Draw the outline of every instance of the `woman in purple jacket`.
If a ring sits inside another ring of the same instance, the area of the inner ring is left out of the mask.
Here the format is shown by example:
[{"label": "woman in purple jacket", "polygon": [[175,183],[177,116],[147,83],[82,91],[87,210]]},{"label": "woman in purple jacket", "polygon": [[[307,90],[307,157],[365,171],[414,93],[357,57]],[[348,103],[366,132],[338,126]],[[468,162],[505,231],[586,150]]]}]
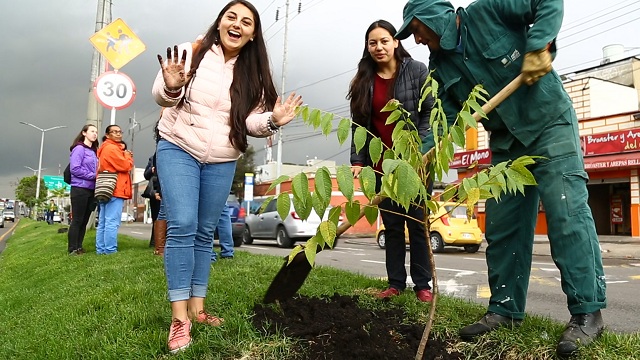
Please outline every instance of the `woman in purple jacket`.
[{"label": "woman in purple jacket", "polygon": [[89,218],[95,207],[94,194],[96,174],[97,174],[98,160],[96,153],[98,146],[98,130],[94,125],[86,124],[75,138],[70,148],[71,153],[70,156],[71,190],[70,195],[71,201],[72,221],[68,233],[68,251],[70,255],[80,255],[85,252],[82,247],[82,244]]}]

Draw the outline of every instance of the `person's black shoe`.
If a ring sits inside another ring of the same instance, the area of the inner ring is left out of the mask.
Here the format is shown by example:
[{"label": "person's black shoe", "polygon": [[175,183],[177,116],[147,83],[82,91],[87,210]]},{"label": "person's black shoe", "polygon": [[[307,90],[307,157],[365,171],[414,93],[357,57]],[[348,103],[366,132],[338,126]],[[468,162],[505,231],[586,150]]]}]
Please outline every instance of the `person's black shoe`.
[{"label": "person's black shoe", "polygon": [[572,315],[570,320],[561,336],[556,349],[558,356],[562,357],[566,357],[570,356],[577,351],[578,347],[587,345],[600,336],[604,329],[604,323],[599,309],[598,311],[587,314]]},{"label": "person's black shoe", "polygon": [[475,323],[462,328],[459,331],[459,335],[463,341],[472,341],[477,337],[481,335],[494,330],[500,327],[506,327],[511,328],[520,326],[523,320],[514,319],[494,313],[488,312],[479,320]]}]

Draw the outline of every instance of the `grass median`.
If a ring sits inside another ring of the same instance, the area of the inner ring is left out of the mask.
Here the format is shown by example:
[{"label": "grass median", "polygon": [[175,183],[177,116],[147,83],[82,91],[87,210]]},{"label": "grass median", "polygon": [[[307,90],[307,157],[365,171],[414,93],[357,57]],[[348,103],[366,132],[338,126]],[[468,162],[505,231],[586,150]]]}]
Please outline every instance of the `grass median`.
[{"label": "grass median", "polygon": [[[194,343],[186,352],[176,355],[168,355],[166,340],[171,315],[167,299],[162,259],[152,255],[147,242],[119,235],[119,252],[113,255],[97,256],[93,247],[95,232],[87,232],[85,247],[88,253],[81,256],[67,256],[66,251],[66,233],[57,233],[62,226],[22,219],[0,258],[0,359],[145,359],[160,358],[183,359],[296,359],[300,354],[296,341],[281,334],[266,336],[251,323],[254,305],[259,303],[282,262],[280,257],[257,255],[237,250],[233,260],[213,264],[206,303],[208,311],[225,318],[225,325],[219,328],[195,326],[193,332]],[[459,352],[469,359],[553,359],[556,342],[563,329],[563,324],[541,317],[529,316],[518,331],[500,330],[487,335],[474,343],[455,342],[458,328],[482,316],[485,310],[484,306],[441,295],[438,304],[433,337],[452,340],[451,349]],[[374,290],[386,288],[386,281],[325,267],[319,267],[312,271],[300,293],[310,297],[338,294],[359,296],[360,306],[374,310],[396,305],[406,310],[407,322],[425,324],[429,305],[417,301],[411,290],[387,303],[378,301],[371,296]],[[606,332],[601,339],[582,351],[576,359],[634,359],[640,352],[640,334],[620,335]]]}]

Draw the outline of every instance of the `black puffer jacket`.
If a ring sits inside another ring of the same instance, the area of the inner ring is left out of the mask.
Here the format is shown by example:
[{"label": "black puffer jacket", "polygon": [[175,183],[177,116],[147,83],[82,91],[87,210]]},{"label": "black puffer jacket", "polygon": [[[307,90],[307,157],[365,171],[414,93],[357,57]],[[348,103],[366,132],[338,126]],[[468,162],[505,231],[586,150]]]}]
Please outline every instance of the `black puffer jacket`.
[{"label": "black puffer jacket", "polygon": [[[404,109],[410,112],[410,118],[415,124],[420,137],[423,138],[430,133],[429,119],[434,103],[433,97],[428,96],[423,103],[420,113],[418,113],[418,106],[421,96],[421,89],[428,75],[428,70],[425,64],[410,58],[405,58],[403,61],[395,83],[394,96],[402,105]],[[351,164],[361,164],[365,166],[372,166],[368,148],[370,138],[370,134],[364,147],[357,154],[353,136],[357,125],[352,125],[351,154],[350,160]],[[375,132],[371,123],[371,118],[366,120],[366,126],[367,130]],[[371,104],[373,93],[373,80],[368,95]]]}]

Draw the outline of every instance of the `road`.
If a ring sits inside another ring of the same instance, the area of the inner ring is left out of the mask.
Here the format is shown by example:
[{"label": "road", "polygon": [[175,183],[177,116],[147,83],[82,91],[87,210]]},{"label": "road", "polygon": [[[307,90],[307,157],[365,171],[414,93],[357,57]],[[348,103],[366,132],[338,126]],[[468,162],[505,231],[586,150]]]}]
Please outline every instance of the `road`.
[{"label": "road", "polygon": [[[640,261],[632,260],[604,259],[607,279],[608,308],[602,312],[609,330],[622,333],[640,332],[640,325],[637,320],[637,309],[640,304]],[[435,255],[436,269],[441,293],[487,305],[490,293],[487,281],[487,274],[484,253],[469,254],[454,248],[447,248],[445,252]],[[566,307],[566,298],[561,290],[559,272],[549,256],[536,256],[533,260],[527,304],[527,312],[549,317],[562,322],[567,322],[570,317]],[[378,247],[373,239],[341,239],[335,250],[322,252],[316,259],[319,265],[333,267],[378,278],[387,278],[384,262],[384,251]],[[275,241],[255,240],[252,245],[243,245],[235,250],[285,257],[291,249],[277,248]],[[149,240],[151,225],[134,223],[121,225],[120,233],[145,240]],[[409,255],[407,251],[407,272]]]}]

